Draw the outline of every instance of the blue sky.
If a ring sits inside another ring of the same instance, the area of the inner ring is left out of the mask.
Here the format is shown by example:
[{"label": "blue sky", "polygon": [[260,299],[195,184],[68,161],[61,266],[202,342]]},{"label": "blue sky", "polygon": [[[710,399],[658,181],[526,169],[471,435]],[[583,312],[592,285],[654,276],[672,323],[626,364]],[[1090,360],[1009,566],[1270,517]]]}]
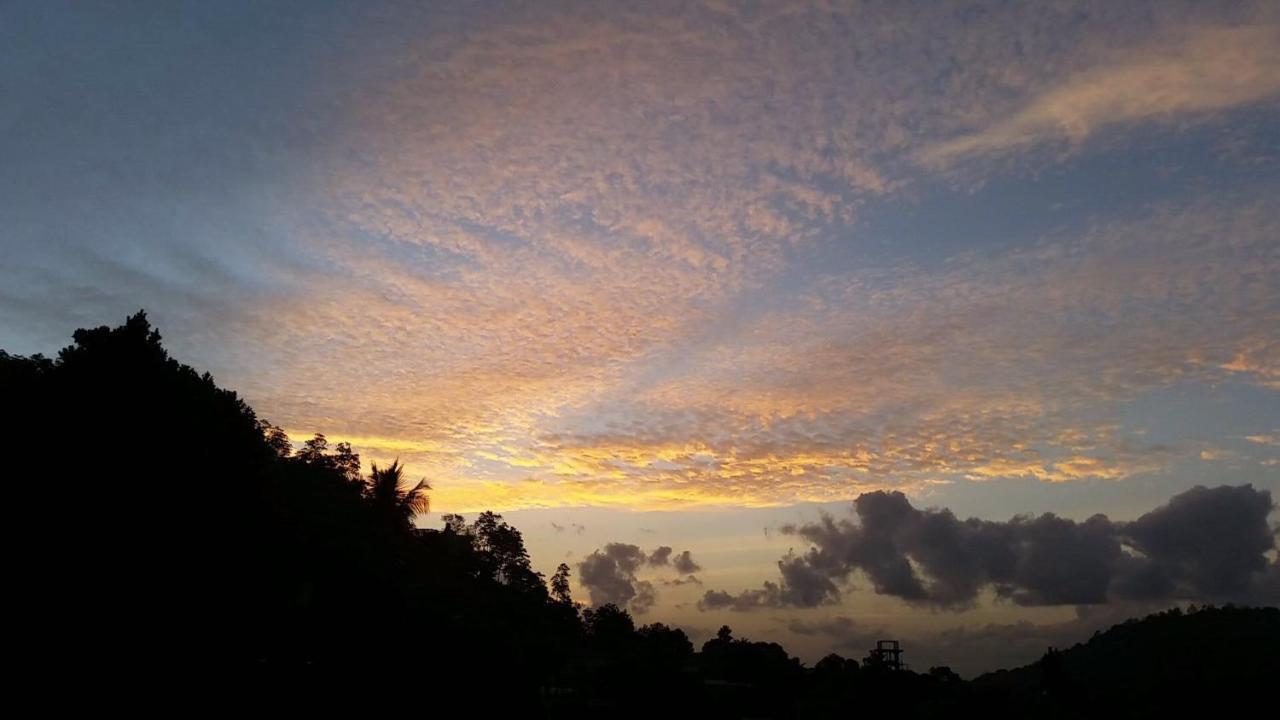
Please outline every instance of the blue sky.
[{"label": "blue sky", "polygon": [[851,513],[849,502],[869,491],[902,491],[914,504],[997,521],[1027,512],[1133,520],[1195,486],[1240,485],[1280,492],[1280,127],[1280,17],[1271,3],[861,3],[708,1],[634,4],[559,2],[6,3],[0,10],[0,346],[13,353],[54,352],[78,326],[114,323],[143,306],[175,354],[241,392],[262,415],[300,438],[316,431],[351,441],[367,460],[399,458],[432,481],[439,512],[501,510],[524,528],[538,568],[580,562],[612,541],[692,551],[700,586],[647,569],[657,598],[644,616],[707,632],[727,621],[753,635],[779,638],[808,658],[881,630],[913,638],[959,668],[994,664],[1001,644],[1031,653],[1045,637],[1087,630],[1136,606],[1019,605],[986,595],[964,608],[924,608],[848,576],[839,604],[723,613],[697,608],[707,589],[737,592],[778,578],[778,559],[805,542],[776,528]]}]

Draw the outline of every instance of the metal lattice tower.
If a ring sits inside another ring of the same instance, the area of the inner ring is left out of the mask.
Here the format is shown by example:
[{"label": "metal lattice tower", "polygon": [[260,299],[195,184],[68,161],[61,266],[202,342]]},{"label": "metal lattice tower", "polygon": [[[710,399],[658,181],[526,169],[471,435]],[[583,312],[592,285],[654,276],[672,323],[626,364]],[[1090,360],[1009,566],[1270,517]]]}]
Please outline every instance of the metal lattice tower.
[{"label": "metal lattice tower", "polygon": [[901,655],[903,651],[898,640],[881,640],[876,642],[876,648],[872,651],[872,655],[885,667],[895,671],[904,669],[905,667],[901,660]]}]

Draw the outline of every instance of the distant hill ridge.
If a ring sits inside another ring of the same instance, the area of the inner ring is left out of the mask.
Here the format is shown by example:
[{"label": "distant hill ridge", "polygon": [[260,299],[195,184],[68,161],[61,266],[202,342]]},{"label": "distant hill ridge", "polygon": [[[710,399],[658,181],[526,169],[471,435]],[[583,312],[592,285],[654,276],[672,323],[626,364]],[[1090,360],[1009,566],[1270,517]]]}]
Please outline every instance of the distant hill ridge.
[{"label": "distant hill ridge", "polygon": [[1070,648],[1048,652],[1041,660],[1020,668],[987,673],[971,681],[975,693],[995,705],[1026,710],[1055,708],[1072,716],[1107,708],[1121,717],[1182,716],[1189,707],[1218,706],[1224,711],[1250,699],[1275,703],[1275,683],[1280,677],[1280,608],[1243,608],[1228,606],[1219,608],[1191,606],[1186,612],[1178,608],[1127,621]]}]

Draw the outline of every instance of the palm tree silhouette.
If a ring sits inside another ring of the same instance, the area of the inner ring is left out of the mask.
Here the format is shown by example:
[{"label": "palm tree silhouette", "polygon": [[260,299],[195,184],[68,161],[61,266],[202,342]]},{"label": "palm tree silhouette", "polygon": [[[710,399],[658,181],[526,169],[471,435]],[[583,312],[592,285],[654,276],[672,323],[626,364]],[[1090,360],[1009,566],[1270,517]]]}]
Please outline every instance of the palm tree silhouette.
[{"label": "palm tree silhouette", "polygon": [[431,488],[425,478],[411,486],[403,479],[404,468],[396,460],[388,467],[380,468],[374,463],[364,490],[364,496],[378,513],[406,524],[410,522],[415,514],[430,512],[430,499],[427,493]]}]

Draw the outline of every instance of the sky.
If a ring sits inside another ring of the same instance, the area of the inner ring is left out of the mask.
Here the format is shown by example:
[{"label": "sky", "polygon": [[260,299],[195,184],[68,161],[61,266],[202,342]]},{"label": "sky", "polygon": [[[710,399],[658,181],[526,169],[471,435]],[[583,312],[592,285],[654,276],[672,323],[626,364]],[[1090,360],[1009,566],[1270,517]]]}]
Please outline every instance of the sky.
[{"label": "sky", "polygon": [[53,354],[77,327],[115,324],[144,307],[174,356],[212,375],[298,441],[320,431],[380,463],[397,458],[433,485],[429,528],[444,514],[497,510],[522,531],[539,570],[570,564],[579,601],[621,603],[643,621],[680,625],[699,643],[727,623],[737,635],[778,641],[810,663],[830,650],[861,659],[875,638],[903,638],[912,665],[948,664],[966,675],[1031,659],[1125,617],[1179,602],[1280,602],[1273,498],[1280,495],[1280,7],[1268,2],[555,2],[15,2],[0,4],[0,349]]}]

